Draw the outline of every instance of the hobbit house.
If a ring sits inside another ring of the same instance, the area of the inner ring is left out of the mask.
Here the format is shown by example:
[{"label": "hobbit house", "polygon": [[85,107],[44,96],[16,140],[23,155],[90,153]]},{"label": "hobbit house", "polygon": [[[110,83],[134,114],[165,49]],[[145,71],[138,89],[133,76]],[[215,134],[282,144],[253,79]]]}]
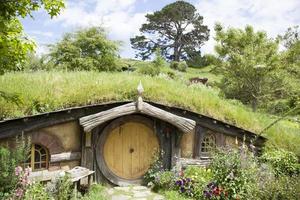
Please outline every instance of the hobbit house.
[{"label": "hobbit house", "polygon": [[212,150],[217,147],[228,146],[234,148],[244,142],[247,146],[255,137],[255,150],[259,151],[266,139],[251,132],[201,114],[175,107],[171,107],[143,100],[142,95],[143,90],[141,84],[138,88],[138,97],[136,101],[130,102],[118,102],[78,107],[16,119],[0,121],[0,145],[5,145],[14,148],[16,135],[23,135],[30,138],[31,148],[24,166],[30,166],[37,177],[45,180],[58,172],[70,169],[76,166],[81,166],[94,171],[93,177],[94,181],[116,185],[139,184],[150,165],[155,152],[163,152],[162,157],[164,168],[168,169],[188,165],[198,165],[205,166],[209,163]]}]

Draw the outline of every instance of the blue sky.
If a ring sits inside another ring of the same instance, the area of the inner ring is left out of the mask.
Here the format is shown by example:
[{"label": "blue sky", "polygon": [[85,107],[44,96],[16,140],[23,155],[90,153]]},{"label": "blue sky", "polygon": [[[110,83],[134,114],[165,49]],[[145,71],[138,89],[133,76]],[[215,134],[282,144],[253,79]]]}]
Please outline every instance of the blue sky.
[{"label": "blue sky", "polygon": [[[79,27],[102,26],[108,30],[110,39],[123,41],[123,46],[120,53],[122,57],[134,57],[134,50],[130,48],[129,38],[137,34],[139,28],[145,21],[145,14],[153,12],[174,1],[168,0],[67,0],[66,8],[59,16],[52,19],[47,15],[45,11],[41,10],[34,13],[34,19],[28,17],[22,20],[25,31],[29,36],[35,40],[38,46],[37,54],[47,53],[47,45],[56,42],[62,38],[63,33],[72,31]],[[284,1],[272,0],[188,0],[196,7],[198,11],[204,18],[204,24],[208,25],[211,30],[210,39],[203,47],[202,51],[206,53],[213,53],[214,39],[213,25],[218,21],[227,27],[243,27],[248,24],[253,25],[256,30],[265,30],[271,37],[275,37],[279,34],[282,34],[289,26],[300,25],[300,0],[286,0]]]}]

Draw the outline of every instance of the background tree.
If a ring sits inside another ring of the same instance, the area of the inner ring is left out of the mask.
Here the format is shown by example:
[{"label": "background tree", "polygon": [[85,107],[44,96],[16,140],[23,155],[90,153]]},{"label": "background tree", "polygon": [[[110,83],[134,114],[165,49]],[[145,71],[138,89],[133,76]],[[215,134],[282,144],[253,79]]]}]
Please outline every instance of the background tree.
[{"label": "background tree", "polygon": [[[287,109],[282,111],[286,112],[299,106],[300,106],[300,30],[299,26],[295,26],[287,29],[284,35],[278,37],[282,44],[286,49],[281,53],[281,63],[280,72],[282,75],[282,77],[285,81],[287,83],[285,87],[289,94],[279,103]],[[299,112],[298,110],[298,114],[300,114]]]},{"label": "background tree", "polygon": [[98,27],[93,27],[85,29],[80,29],[73,33],[68,33],[64,35],[63,39],[56,44],[50,46],[50,50],[49,57],[51,62],[53,62],[56,68],[74,70],[89,70],[108,71],[112,71],[117,69],[115,62],[117,56],[118,46],[118,42],[108,40],[105,32],[102,28]]},{"label": "background tree", "polygon": [[177,1],[166,6],[159,11],[146,15],[147,21],[140,29],[141,35],[135,37],[130,39],[132,47],[140,52],[136,56],[146,60],[154,53],[157,48],[160,48],[163,56],[168,60],[179,61],[182,59],[187,59],[200,54],[200,48],[205,40],[206,42],[209,37],[209,29],[203,23],[203,17],[196,12],[196,8],[189,3],[182,1]]},{"label": "background tree", "polygon": [[260,32],[262,31],[255,32],[251,26],[246,26],[244,30],[240,29],[230,28],[226,31],[220,24],[216,24],[215,28],[217,45],[216,44],[215,49],[218,54],[219,58],[223,60],[223,64],[221,66],[221,72],[223,76],[220,86],[226,97],[240,100],[245,104],[250,104],[255,111],[257,106],[264,102],[284,96],[284,89],[280,77],[277,76],[276,71],[279,63],[278,46],[278,42],[268,38],[265,32]]},{"label": "background tree", "polygon": [[32,16],[32,12],[37,10],[41,8],[45,9],[51,17],[58,15],[62,8],[64,8],[64,0],[37,0],[33,1],[23,0],[16,1],[0,1],[0,61],[0,74],[2,74],[6,71],[17,70],[21,69],[26,59],[28,53],[33,51],[35,46],[34,42],[27,37],[23,30],[23,27],[18,17]]}]

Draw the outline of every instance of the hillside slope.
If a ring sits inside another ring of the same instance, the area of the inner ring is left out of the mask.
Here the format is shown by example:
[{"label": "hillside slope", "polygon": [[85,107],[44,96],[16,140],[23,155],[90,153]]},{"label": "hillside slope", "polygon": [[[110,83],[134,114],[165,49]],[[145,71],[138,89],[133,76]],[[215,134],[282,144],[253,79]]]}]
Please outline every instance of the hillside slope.
[{"label": "hillside slope", "polygon": [[[223,99],[219,96],[217,91],[211,88],[200,85],[187,86],[184,80],[175,80],[169,79],[163,76],[157,77],[142,76],[135,73],[124,72],[116,73],[80,72],[37,72],[33,73],[10,73],[0,76],[0,91],[5,91],[11,93],[17,93],[23,101],[18,105],[0,99],[0,119],[6,119],[20,117],[40,113],[52,111],[75,106],[93,104],[103,102],[130,100],[136,99],[136,87],[141,79],[145,90],[144,95],[145,99],[164,104],[183,108],[197,112],[220,120],[257,133],[274,121],[276,117],[260,113],[254,113],[246,107],[235,101],[231,101]],[[264,135],[269,139],[268,143],[269,147],[273,145],[293,151],[300,156],[300,125],[296,123],[288,121],[281,121],[267,131]]]}]

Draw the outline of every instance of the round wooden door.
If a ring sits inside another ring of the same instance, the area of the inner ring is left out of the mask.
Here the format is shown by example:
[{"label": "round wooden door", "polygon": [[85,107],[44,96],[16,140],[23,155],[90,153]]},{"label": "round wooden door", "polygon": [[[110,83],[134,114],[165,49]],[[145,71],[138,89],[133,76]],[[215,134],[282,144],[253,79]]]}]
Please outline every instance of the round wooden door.
[{"label": "round wooden door", "polygon": [[159,145],[158,140],[153,130],[145,124],[137,122],[127,122],[123,124],[112,129],[108,135],[104,144],[103,153],[104,160],[109,170],[115,175],[123,179],[132,180],[138,179],[142,177],[148,169],[151,163],[153,153],[159,149]]}]

